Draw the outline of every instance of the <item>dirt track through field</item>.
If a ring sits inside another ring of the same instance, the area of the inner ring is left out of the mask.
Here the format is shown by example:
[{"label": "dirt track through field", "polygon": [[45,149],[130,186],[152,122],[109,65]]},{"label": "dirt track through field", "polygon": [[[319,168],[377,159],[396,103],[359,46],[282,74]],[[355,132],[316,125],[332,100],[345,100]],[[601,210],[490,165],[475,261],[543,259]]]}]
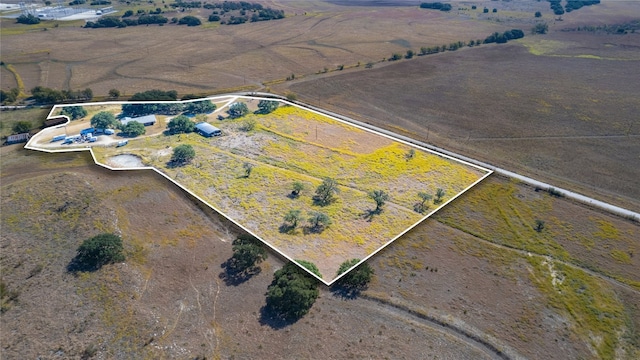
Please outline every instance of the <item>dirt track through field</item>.
[{"label": "dirt track through field", "polygon": [[477,349],[483,352],[493,359],[510,359],[512,358],[500,350],[495,345],[484,339],[465,330],[431,316],[413,310],[406,306],[394,303],[372,296],[362,294],[359,300],[360,306],[364,306],[377,311],[384,312],[391,315],[404,318],[405,320],[416,321],[423,325],[452,336],[463,342],[470,347]]},{"label": "dirt track through field", "polygon": [[525,256],[537,256],[542,257],[546,260],[551,260],[569,267],[580,270],[606,281],[615,286],[621,287],[640,295],[640,290],[637,289],[629,285],[619,281],[609,276],[572,263],[561,260],[545,254],[541,254],[516,248],[509,246],[496,243],[482,238],[473,233],[452,227],[442,222],[440,222],[444,225],[457,231],[461,231],[473,237],[478,241],[491,246],[505,250],[514,251]]}]

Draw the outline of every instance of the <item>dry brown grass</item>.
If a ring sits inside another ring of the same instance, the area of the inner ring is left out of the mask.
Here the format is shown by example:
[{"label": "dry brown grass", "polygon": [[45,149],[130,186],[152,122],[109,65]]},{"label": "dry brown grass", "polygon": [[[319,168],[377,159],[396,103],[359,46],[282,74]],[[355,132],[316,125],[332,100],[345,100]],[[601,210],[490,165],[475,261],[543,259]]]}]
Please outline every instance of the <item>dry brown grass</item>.
[{"label": "dry brown grass", "polygon": [[[639,209],[640,189],[636,186],[640,161],[636,155],[640,150],[640,122],[635,111],[640,105],[637,96],[640,79],[632,69],[638,66],[637,51],[630,47],[640,41],[636,34],[622,37],[562,34],[524,40],[523,44],[534,50],[549,53],[545,55],[532,55],[526,47],[519,44],[488,46],[420,58],[371,70],[292,84],[288,89],[296,92],[301,100],[329,106],[336,111],[494,164],[588,194],[593,194],[607,201],[634,209]],[[553,49],[544,49],[541,43],[552,39],[562,45]],[[593,54],[594,58],[576,57],[581,54]],[[610,43],[618,46],[608,51]]]},{"label": "dry brown grass", "polygon": [[[340,64],[353,65],[359,62],[378,61],[397,52],[461,40],[475,39],[478,34],[487,34],[506,29],[507,25],[483,21],[469,21],[450,14],[428,11],[420,11],[414,7],[385,8],[357,7],[341,7],[319,2],[301,4],[279,3],[291,16],[283,20],[212,28],[189,28],[176,25],[140,27],[130,27],[122,29],[84,29],[76,27],[60,27],[42,31],[3,36],[1,47],[4,61],[14,65],[24,79],[27,89],[40,85],[56,88],[82,89],[90,86],[96,95],[106,95],[109,89],[116,88],[128,95],[152,88],[175,89],[182,93],[207,92],[247,85],[261,87],[262,82],[285,78],[292,73],[299,75],[313,74],[325,67],[333,70]],[[17,26],[3,21],[3,29]],[[201,15],[209,14],[208,10],[202,10]]]},{"label": "dry brown grass", "polygon": [[[226,286],[218,277],[221,265],[231,254],[230,242],[237,231],[217,215],[203,212],[195,202],[167,181],[151,172],[111,172],[94,165],[78,167],[74,165],[88,154],[53,154],[63,162],[52,164],[52,155],[13,149],[2,156],[2,206],[16,211],[2,213],[2,279],[12,291],[19,291],[18,299],[2,316],[2,353],[9,357],[55,354],[76,358],[92,344],[102,357],[165,358],[205,356],[209,358],[259,358],[294,355],[306,358],[340,358],[344,357],[411,358],[418,354],[446,356],[454,358],[489,358],[488,354],[465,337],[444,331],[425,318],[438,319],[487,341],[512,357],[518,354],[530,358],[592,358],[596,339],[612,334],[587,320],[623,307],[625,312],[606,320],[622,333],[613,343],[621,358],[637,356],[638,348],[628,341],[638,337],[628,330],[639,326],[638,294],[574,270],[565,274],[564,283],[588,285],[588,298],[607,301],[590,304],[591,316],[580,302],[558,297],[540,287],[549,282],[547,267],[530,261],[526,255],[484,244],[471,234],[492,225],[494,216],[485,212],[483,185],[504,194],[500,201],[522,205],[521,216],[534,211],[598,234],[617,235],[616,244],[637,244],[637,227],[561,199],[548,198],[552,205],[540,207],[539,192],[498,179],[489,179],[470,194],[476,207],[450,207],[451,211],[462,213],[476,222],[466,222],[462,231],[431,219],[370,260],[376,274],[365,298],[345,302],[324,289],[310,313],[298,322],[278,331],[259,322],[265,291],[281,261],[274,256],[261,265],[263,272],[240,286]],[[130,255],[126,263],[106,266],[99,272],[75,277],[63,271],[80,241],[98,231],[120,231]],[[53,210],[64,200],[73,203],[63,215]],[[515,236],[524,230],[518,227],[503,231],[505,238]],[[613,258],[602,257],[602,267],[618,266]],[[548,231],[571,232],[548,221]],[[47,226],[23,226],[35,218],[41,219]],[[600,255],[587,253],[574,255],[581,259]],[[531,273],[543,276],[536,280]]]}]

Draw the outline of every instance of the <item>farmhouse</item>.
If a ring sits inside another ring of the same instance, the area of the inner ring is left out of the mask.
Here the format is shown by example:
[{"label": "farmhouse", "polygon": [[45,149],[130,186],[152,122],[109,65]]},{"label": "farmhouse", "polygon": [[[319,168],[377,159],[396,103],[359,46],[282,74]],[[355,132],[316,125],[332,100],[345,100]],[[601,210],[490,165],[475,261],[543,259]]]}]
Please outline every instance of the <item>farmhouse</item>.
[{"label": "farmhouse", "polygon": [[8,136],[6,142],[8,144],[14,144],[19,143],[26,142],[30,139],[30,134],[28,133],[20,133],[22,134],[17,134]]},{"label": "farmhouse", "polygon": [[155,115],[147,115],[145,116],[137,117],[131,118],[133,117],[124,117],[120,120],[123,126],[133,121],[143,124],[145,126],[151,126],[155,124],[157,120],[156,119]]},{"label": "farmhouse", "polygon": [[220,129],[214,126],[213,126],[206,122],[202,122],[197,124],[196,125],[196,132],[197,132],[201,135],[206,137],[217,136],[221,135],[222,133]]}]

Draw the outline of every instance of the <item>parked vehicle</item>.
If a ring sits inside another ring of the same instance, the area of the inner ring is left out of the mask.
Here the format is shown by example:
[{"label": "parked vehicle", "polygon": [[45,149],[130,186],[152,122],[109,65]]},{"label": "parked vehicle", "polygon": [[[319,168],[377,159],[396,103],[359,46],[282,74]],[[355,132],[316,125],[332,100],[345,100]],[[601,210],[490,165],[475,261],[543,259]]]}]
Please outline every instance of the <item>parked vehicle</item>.
[{"label": "parked vehicle", "polygon": [[116,147],[120,147],[124,146],[128,144],[128,140],[122,140],[124,141],[119,141],[116,146]]},{"label": "parked vehicle", "polygon": [[115,134],[115,131],[112,129],[104,129],[104,134],[107,135],[111,135]]},{"label": "parked vehicle", "polygon": [[67,136],[65,135],[57,135],[59,136],[54,136],[52,140],[51,141],[51,142],[55,142],[65,140]]},{"label": "parked vehicle", "polygon": [[80,131],[80,135],[85,135],[94,133],[96,129],[92,127],[90,128],[84,129]]}]

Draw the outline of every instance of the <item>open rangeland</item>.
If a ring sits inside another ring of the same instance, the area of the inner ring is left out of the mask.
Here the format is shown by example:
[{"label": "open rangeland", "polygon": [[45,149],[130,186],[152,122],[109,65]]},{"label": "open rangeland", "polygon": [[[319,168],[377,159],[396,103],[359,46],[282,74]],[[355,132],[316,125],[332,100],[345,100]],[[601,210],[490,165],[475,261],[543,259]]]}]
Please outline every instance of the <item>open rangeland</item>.
[{"label": "open rangeland", "polygon": [[[205,22],[212,10],[192,9],[183,13],[168,7],[162,15],[166,17],[197,15],[204,19],[204,25],[197,27],[178,26],[173,24],[101,29],[84,29],[77,22],[70,26],[64,22],[45,22],[31,27],[13,23],[14,19],[1,19],[0,26],[3,36],[0,46],[4,63],[15,67],[27,90],[37,85],[60,89],[83,89],[90,86],[96,95],[106,96],[109,89],[116,88],[126,95],[153,88],[174,89],[181,93],[209,93],[231,88],[259,89],[266,83],[282,80],[294,73],[298,77],[325,71],[334,71],[340,64],[348,68],[389,57],[392,53],[472,39],[512,28],[513,24],[473,18],[468,15],[422,10],[415,6],[407,7],[341,6],[319,1],[293,3],[262,1],[265,5],[285,9],[286,19],[231,26]],[[15,81],[2,81],[2,89],[8,89]],[[526,26],[533,20],[532,11]],[[544,4],[535,4],[542,10]],[[140,5],[131,9],[144,8]],[[48,24],[47,31],[41,31]]]},{"label": "open rangeland", "polygon": [[[375,271],[374,280],[358,299],[344,300],[324,286],[309,315],[281,329],[263,321],[261,315],[266,288],[282,262],[274,253],[262,266],[262,272],[238,286],[227,286],[220,277],[222,264],[231,256],[231,242],[239,231],[154,172],[113,172],[93,164],[88,153],[46,154],[13,147],[2,148],[2,209],[2,233],[0,237],[3,292],[1,352],[8,358],[79,358],[91,354],[103,358],[372,358],[529,358],[533,359],[602,358],[635,359],[639,356],[640,302],[637,249],[640,229],[636,224],[498,177],[491,177],[442,211],[369,260]],[[118,233],[124,238],[127,262],[109,265],[96,272],[73,275],[65,271],[79,244],[85,239],[105,230]],[[541,232],[533,231],[534,219],[546,221]],[[464,222],[451,221],[462,216]]]},{"label": "open rangeland", "polygon": [[640,73],[632,70],[640,66],[640,34],[615,35],[564,32],[551,35],[531,37],[507,44],[464,49],[454,52],[427,56],[366,71],[286,84],[302,101],[317,104],[352,117],[517,172],[586,194],[592,194],[606,201],[636,210],[640,209],[640,189],[637,185],[640,175],[640,119],[636,111],[640,106]]},{"label": "open rangeland", "polygon": [[[258,275],[237,286],[225,284],[223,264],[232,255],[231,242],[241,231],[152,171],[114,172],[95,165],[88,153],[46,154],[12,146],[0,148],[0,279],[1,283],[0,358],[390,358],[421,358],[640,359],[639,225],[493,175],[369,260],[376,273],[370,287],[354,300],[344,300],[324,286],[310,313],[295,323],[280,328],[261,317],[265,290],[283,261],[273,252]],[[231,88],[295,92],[302,100],[561,186],[635,210],[640,210],[637,115],[639,30],[629,34],[561,30],[626,23],[637,18],[639,2],[610,0],[563,15],[561,21],[550,12],[548,1],[478,1],[478,10],[460,9],[447,13],[394,6],[383,0],[342,1],[270,1],[259,2],[287,11],[286,20],[231,26],[211,24],[194,28],[173,25],[115,29],[81,29],[82,22],[45,22],[31,27],[0,19],[1,89],[16,87],[27,92],[36,85],[75,90],[90,87],[98,97],[115,87],[125,95],[152,88],[209,94]],[[102,232],[116,232],[124,238],[127,261],[75,276],[65,271],[81,241]],[[527,33],[524,39],[394,62],[382,61],[394,53],[476,38],[518,27]],[[37,109],[0,113],[3,137],[15,121],[41,118]],[[549,23],[549,34],[530,36],[528,30],[539,20]],[[497,8],[497,13],[482,14],[482,7]],[[191,13],[206,18],[207,12],[195,10]],[[133,3],[130,8],[154,6]]]},{"label": "open rangeland", "polygon": [[[137,156],[145,166],[154,167],[292,259],[310,261],[317,265],[325,281],[332,282],[341,263],[352,258],[364,259],[488,174],[487,170],[414,148],[391,139],[298,107],[283,104],[271,114],[251,114],[235,119],[218,119],[228,108],[220,107],[212,114],[199,116],[223,131],[221,136],[207,138],[195,133],[168,135],[162,133],[170,119],[163,117],[140,139],[134,138],[124,147],[102,144],[103,140],[119,136],[101,136],[92,148],[98,163],[119,168],[114,161],[121,155]],[[120,105],[83,105],[88,113],[85,118],[56,129],[46,129],[31,139],[29,148],[59,151],[88,145],[66,145],[61,142],[51,142],[53,136],[65,133],[72,135],[89,126],[89,118],[100,110],[120,114]],[[171,161],[173,149],[185,143],[194,147],[196,155],[189,165],[177,166]],[[317,197],[316,189],[327,177],[338,182],[335,200],[323,204]],[[331,224],[321,227],[306,222],[315,211],[329,216]],[[379,189],[389,195],[384,207],[378,208],[369,195]],[[244,98],[234,101],[255,109],[258,99]],[[299,211],[297,224],[285,219],[290,211]],[[304,189],[293,195],[293,183],[301,183]],[[429,194],[431,198],[423,202],[419,196],[421,192]],[[229,97],[217,102],[229,104],[235,98]],[[445,191],[441,197],[436,196],[437,188]]]}]

